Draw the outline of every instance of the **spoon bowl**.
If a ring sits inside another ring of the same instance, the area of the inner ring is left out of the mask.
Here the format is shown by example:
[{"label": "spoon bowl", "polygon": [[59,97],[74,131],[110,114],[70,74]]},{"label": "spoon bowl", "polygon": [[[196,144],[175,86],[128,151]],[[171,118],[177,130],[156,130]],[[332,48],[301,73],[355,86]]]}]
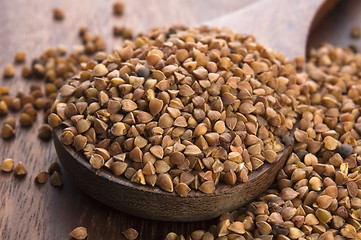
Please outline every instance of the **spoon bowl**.
[{"label": "spoon bowl", "polygon": [[56,151],[62,165],[78,186],[82,190],[95,199],[123,212],[151,219],[167,221],[196,221],[208,219],[216,217],[224,212],[231,211],[247,203],[265,191],[272,183],[277,173],[283,166],[286,160],[292,151],[292,147],[286,147],[279,155],[278,159],[272,164],[266,163],[258,169],[249,174],[249,180],[245,183],[237,183],[232,186],[220,183],[218,184],[214,193],[210,194],[206,194],[192,190],[187,197],[181,197],[174,192],[172,193],[166,192],[156,187],[145,186],[133,183],[124,177],[114,175],[109,171],[103,168],[98,170],[92,168],[89,163],[82,154],[76,151],[72,147],[63,145],[60,140],[60,136],[62,132],[61,128],[57,128],[53,130],[53,138]]}]

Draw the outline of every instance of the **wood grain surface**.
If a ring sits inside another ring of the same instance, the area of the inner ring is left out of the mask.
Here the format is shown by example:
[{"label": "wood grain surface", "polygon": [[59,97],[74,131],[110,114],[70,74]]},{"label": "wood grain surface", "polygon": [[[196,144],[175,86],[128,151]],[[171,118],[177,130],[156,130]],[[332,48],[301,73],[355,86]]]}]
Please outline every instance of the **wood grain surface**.
[{"label": "wood grain surface", "polygon": [[[167,232],[173,231],[179,234],[187,234],[196,229],[205,229],[210,225],[217,222],[217,219],[207,221],[187,223],[176,223],[148,220],[132,216],[113,209],[91,198],[77,188],[67,174],[63,170],[62,175],[64,186],[59,189],[51,187],[49,183],[41,186],[32,183],[36,174],[47,169],[51,161],[58,161],[52,142],[43,142],[37,139],[37,128],[42,121],[42,114],[38,114],[38,120],[34,127],[27,129],[16,127],[16,137],[9,141],[0,140],[0,160],[11,156],[16,162],[22,161],[27,168],[28,173],[23,179],[16,178],[13,174],[0,173],[0,239],[6,240],[25,239],[69,239],[68,235],[71,230],[78,226],[83,226],[87,228],[89,233],[88,239],[123,239],[121,232],[127,228],[132,227],[138,230],[140,234],[139,239],[163,239]],[[92,0],[56,0],[52,1],[44,0],[23,1],[19,0],[0,0],[0,71],[7,64],[13,62],[13,56],[19,49],[27,52],[27,65],[46,48],[63,44],[69,48],[75,44],[80,44],[76,32],[81,25],[87,25],[91,32],[102,34],[109,46],[115,46],[121,44],[120,40],[112,38],[112,28],[114,24],[125,25],[133,28],[135,32],[144,32],[155,26],[167,26],[177,23],[196,25],[201,22],[208,21],[254,2],[250,0],[208,0],[196,1],[188,0],[178,1],[156,0],[134,0],[124,1],[127,6],[123,17],[112,17],[112,1]],[[16,77],[12,79],[0,79],[0,85],[12,87],[11,95],[15,95],[18,90],[28,91],[29,86],[38,80],[25,80],[20,77],[21,65],[16,65]],[[357,12],[353,11],[351,17],[347,12],[351,7],[344,7],[338,8],[334,14],[342,19],[347,13],[347,19],[359,19],[354,24],[361,22]],[[57,6],[63,8],[66,12],[66,16],[63,22],[55,22],[52,17],[52,9]],[[328,28],[328,33],[321,36],[317,35],[322,31],[317,27],[313,35],[324,41],[324,36],[331,36],[336,28],[341,28],[346,25],[332,24]],[[335,37],[350,40],[348,33]],[[359,1],[342,1],[342,5],[353,4]],[[18,117],[14,112],[8,115]],[[326,21],[334,22],[335,17]],[[0,124],[5,120],[1,117]]]}]

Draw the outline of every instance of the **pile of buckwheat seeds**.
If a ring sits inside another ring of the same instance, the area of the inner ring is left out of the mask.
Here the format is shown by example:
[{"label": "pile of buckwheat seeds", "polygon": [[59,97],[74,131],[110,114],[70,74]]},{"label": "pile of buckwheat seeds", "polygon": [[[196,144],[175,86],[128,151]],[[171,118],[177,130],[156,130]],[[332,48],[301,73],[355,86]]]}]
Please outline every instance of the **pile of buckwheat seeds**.
[{"label": "pile of buckwheat seeds", "polygon": [[[165,236],[165,240],[180,240],[307,239],[361,239],[361,79],[361,54],[326,44],[318,49],[312,49],[306,64],[301,57],[291,61],[277,51],[268,49],[256,42],[253,36],[237,34],[227,30],[203,27],[193,29],[179,26],[168,29],[155,29],[132,40],[125,41],[123,48],[108,54],[104,52],[105,41],[82,27],[79,32],[83,45],[67,54],[63,46],[47,50],[29,66],[24,66],[22,72],[24,78],[34,77],[44,80],[44,84],[33,84],[28,94],[19,91],[14,97],[9,95],[10,89],[0,86],[0,116],[6,116],[11,111],[20,111],[19,123],[23,128],[32,126],[39,111],[44,111],[44,124],[39,128],[38,137],[43,140],[51,139],[51,127],[62,129],[61,142],[81,153],[94,169],[108,169],[114,176],[123,176],[132,182],[162,189],[186,197],[190,191],[200,191],[206,194],[214,193],[218,184],[232,185],[248,181],[248,174],[265,164],[275,162],[286,145],[294,145],[293,151],[271,188],[252,202],[233,212],[222,214],[217,225],[212,225],[209,229],[195,230],[188,236],[171,232]],[[61,187],[60,167],[53,162],[48,170],[39,173],[34,179],[38,184],[46,183],[50,174],[50,184]],[[22,175],[26,174],[25,166],[20,162],[15,166],[12,158],[7,158],[0,165],[1,171]],[[1,136],[4,140],[15,138],[16,119],[9,117],[2,123]],[[131,40],[133,35],[130,28],[115,25],[113,34]],[[75,239],[85,239],[88,235],[86,228],[77,226],[69,235]],[[14,66],[10,64],[3,69],[3,78],[12,78],[16,72]],[[130,227],[121,234],[127,239],[137,239],[138,232]],[[20,50],[14,57],[14,62],[23,64],[27,55]],[[122,2],[113,5],[114,14],[120,16],[125,10]],[[64,12],[60,9],[54,9],[54,19],[63,20]],[[359,37],[359,30],[354,27],[351,37]]]}]

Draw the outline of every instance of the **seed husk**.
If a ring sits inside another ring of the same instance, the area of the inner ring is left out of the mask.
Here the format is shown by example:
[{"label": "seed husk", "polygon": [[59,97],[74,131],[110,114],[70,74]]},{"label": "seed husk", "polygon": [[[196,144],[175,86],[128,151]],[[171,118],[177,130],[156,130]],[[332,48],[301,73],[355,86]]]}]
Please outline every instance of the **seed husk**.
[{"label": "seed husk", "polygon": [[87,131],[91,126],[91,122],[89,120],[85,119],[79,119],[81,120],[77,121],[76,126],[77,130],[79,133],[83,133]]},{"label": "seed husk", "polygon": [[206,194],[210,194],[214,192],[215,190],[215,183],[212,181],[207,181],[203,183],[199,186],[199,190]]},{"label": "seed husk", "polygon": [[55,187],[61,187],[62,185],[61,175],[56,171],[53,171],[50,176],[50,184]]},{"label": "seed husk", "polygon": [[80,135],[75,136],[74,139],[74,146],[77,151],[83,150],[85,147],[87,143],[87,139],[86,137],[79,134]]},{"label": "seed husk", "polygon": [[138,232],[133,228],[129,228],[125,230],[122,233],[127,240],[135,240],[138,236]]},{"label": "seed husk", "polygon": [[189,193],[191,190],[191,189],[187,184],[183,183],[178,183],[174,188],[175,192],[180,196],[182,197],[186,197]]},{"label": "seed husk", "polygon": [[27,172],[25,166],[20,162],[15,166],[14,171],[14,175],[19,176],[27,175],[26,174]]},{"label": "seed husk", "polygon": [[39,173],[35,178],[35,182],[41,184],[43,184],[47,182],[49,174],[48,173],[48,172],[43,171]]},{"label": "seed husk", "polygon": [[14,167],[14,161],[15,160],[8,158],[4,160],[3,161],[0,166],[0,170],[5,172],[9,172],[13,171]]},{"label": "seed husk", "polygon": [[69,235],[70,237],[75,239],[78,240],[82,240],[86,238],[87,238],[88,234],[87,233],[87,229],[84,227],[78,227],[76,228],[69,233]]},{"label": "seed husk", "polygon": [[111,128],[111,133],[115,136],[121,136],[126,134],[127,132],[127,130],[125,124],[120,122],[118,122],[114,124]]}]

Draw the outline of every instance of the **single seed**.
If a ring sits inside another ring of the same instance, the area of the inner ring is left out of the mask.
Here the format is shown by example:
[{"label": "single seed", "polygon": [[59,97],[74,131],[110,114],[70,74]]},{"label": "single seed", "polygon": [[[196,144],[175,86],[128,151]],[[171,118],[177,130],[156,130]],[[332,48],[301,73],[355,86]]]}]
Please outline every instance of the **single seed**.
[{"label": "single seed", "polygon": [[125,230],[122,233],[127,240],[135,240],[138,236],[138,232],[133,228],[129,228]]},{"label": "single seed", "polygon": [[62,182],[60,174],[56,171],[55,171],[51,174],[50,179],[50,184],[55,187],[60,187],[62,186]]},{"label": "single seed", "polygon": [[56,20],[60,21],[64,19],[65,15],[65,14],[64,10],[58,7],[57,7],[53,9],[53,18]]},{"label": "single seed", "polygon": [[92,75],[96,77],[100,77],[105,75],[109,72],[107,68],[104,64],[97,64],[94,68],[92,72]]},{"label": "single seed", "polygon": [[87,238],[88,234],[87,233],[87,229],[84,227],[78,227],[73,230],[69,234],[70,237],[75,239],[78,240],[82,240],[86,238]]},{"label": "single seed", "polygon": [[6,65],[3,71],[3,77],[6,78],[12,78],[15,74],[15,69],[13,65],[11,64],[7,64],[9,65]]},{"label": "single seed", "polygon": [[8,124],[3,124],[2,128],[1,129],[1,137],[4,139],[8,139],[12,138],[15,134],[15,129],[14,131],[13,127]]},{"label": "single seed", "polygon": [[43,171],[44,172],[40,172],[37,176],[36,175],[35,182],[42,184],[46,183],[48,179],[48,175],[49,175],[47,172]]},{"label": "single seed", "polygon": [[124,3],[120,1],[118,1],[114,3],[113,6],[113,11],[114,15],[121,16],[119,15],[123,15],[124,9]]},{"label": "single seed", "polygon": [[23,63],[25,61],[26,55],[24,51],[19,51],[15,54],[14,59],[14,61],[17,63]]},{"label": "single seed", "polygon": [[1,163],[0,167],[1,171],[8,172],[9,172],[13,171],[14,167],[14,160],[9,158],[7,159],[6,159]]},{"label": "single seed", "polygon": [[27,175],[26,174],[27,172],[25,166],[20,162],[15,166],[14,171],[14,175],[19,176]]},{"label": "single seed", "polygon": [[8,113],[8,105],[4,102],[6,101],[0,100],[0,116],[7,115]]},{"label": "single seed", "polygon": [[48,124],[43,124],[38,130],[38,137],[41,139],[45,140],[49,140],[51,137],[51,126]]}]

